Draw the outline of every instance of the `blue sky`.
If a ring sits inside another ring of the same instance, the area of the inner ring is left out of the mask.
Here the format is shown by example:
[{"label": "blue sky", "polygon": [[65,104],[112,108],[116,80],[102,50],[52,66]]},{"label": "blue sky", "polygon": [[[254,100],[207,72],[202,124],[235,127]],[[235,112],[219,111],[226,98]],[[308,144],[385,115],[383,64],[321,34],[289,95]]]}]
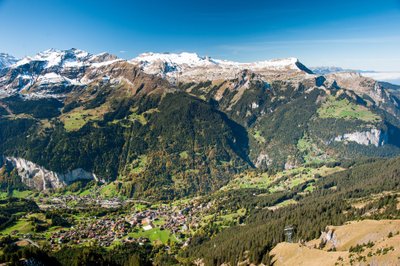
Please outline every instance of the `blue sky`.
[{"label": "blue sky", "polygon": [[94,53],[107,51],[124,58],[132,58],[143,52],[176,52],[187,51],[218,58],[242,61],[249,61],[287,57],[297,57],[307,66],[326,65],[333,65],[351,68],[387,71],[400,71],[400,0],[345,0],[327,1],[241,0],[148,0],[112,1],[96,0],[0,0],[0,51],[9,53],[19,57],[30,55],[49,48],[68,49],[72,47],[79,48]]}]

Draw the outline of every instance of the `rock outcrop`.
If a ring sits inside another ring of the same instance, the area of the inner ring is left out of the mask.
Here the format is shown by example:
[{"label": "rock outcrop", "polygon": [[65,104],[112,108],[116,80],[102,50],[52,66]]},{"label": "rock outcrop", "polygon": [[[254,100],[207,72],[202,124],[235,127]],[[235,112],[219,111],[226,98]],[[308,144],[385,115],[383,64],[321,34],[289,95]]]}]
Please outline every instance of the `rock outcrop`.
[{"label": "rock outcrop", "polygon": [[373,145],[377,147],[381,146],[387,143],[388,139],[388,137],[387,133],[381,130],[374,128],[368,131],[358,131],[350,133],[348,133],[335,137],[334,141],[342,142],[349,141],[355,142],[362,145]]},{"label": "rock outcrop", "polygon": [[95,174],[86,171],[80,168],[72,170],[62,174],[51,171],[44,168],[30,161],[26,160],[22,158],[10,157],[5,157],[5,160],[13,165],[21,178],[22,182],[31,188],[40,191],[51,189],[61,188],[66,186],[78,180],[98,180]]}]

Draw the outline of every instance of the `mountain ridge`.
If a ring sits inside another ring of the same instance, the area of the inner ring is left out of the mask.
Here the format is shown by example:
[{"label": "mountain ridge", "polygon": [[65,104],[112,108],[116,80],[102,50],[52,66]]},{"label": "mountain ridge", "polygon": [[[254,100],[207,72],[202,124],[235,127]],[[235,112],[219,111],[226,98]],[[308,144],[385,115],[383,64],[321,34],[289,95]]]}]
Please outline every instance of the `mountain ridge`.
[{"label": "mountain ridge", "polygon": [[[387,86],[356,73],[339,73],[324,75],[311,74],[296,58],[248,63],[234,63],[191,54],[144,54],[153,60],[131,62],[106,53],[93,55],[77,49],[63,50],[52,49],[21,60],[0,73],[0,154],[37,165],[37,169],[45,169],[55,174],[46,176],[66,176],[76,169],[83,169],[74,173],[89,173],[118,187],[119,192],[130,197],[154,197],[155,189],[163,187],[160,197],[178,197],[215,190],[229,182],[233,174],[255,168],[272,171],[294,168],[304,164],[316,164],[354,157],[393,156],[400,153],[400,144],[396,136],[400,130],[399,98]],[[182,72],[176,80],[176,72]]]}]

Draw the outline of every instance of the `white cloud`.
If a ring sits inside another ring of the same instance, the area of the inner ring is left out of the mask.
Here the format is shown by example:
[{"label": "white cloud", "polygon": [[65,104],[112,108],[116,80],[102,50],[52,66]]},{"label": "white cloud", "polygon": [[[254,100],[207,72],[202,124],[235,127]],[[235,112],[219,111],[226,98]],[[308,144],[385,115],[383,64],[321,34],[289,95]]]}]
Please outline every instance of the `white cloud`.
[{"label": "white cloud", "polygon": [[390,82],[395,84],[399,84],[400,82],[400,72],[363,72],[365,73],[360,73],[364,76],[372,78],[379,81],[383,81]]}]

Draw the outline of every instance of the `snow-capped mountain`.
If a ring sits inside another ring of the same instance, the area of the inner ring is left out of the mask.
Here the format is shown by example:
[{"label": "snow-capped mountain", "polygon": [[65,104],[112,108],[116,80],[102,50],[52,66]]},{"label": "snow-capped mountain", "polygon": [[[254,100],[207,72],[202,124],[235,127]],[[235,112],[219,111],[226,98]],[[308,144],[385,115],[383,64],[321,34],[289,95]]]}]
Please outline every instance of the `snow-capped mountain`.
[{"label": "snow-capped mountain", "polygon": [[214,80],[221,79],[232,79],[238,76],[239,73],[245,70],[249,70],[258,74],[265,76],[269,76],[280,72],[284,72],[288,74],[312,74],[312,71],[299,62],[297,58],[276,59],[249,63],[242,63],[199,56],[195,53],[188,53],[184,52],[179,54],[169,53],[144,53],[133,59],[130,62],[138,65],[145,73],[157,75],[173,81],[179,80],[188,81]]},{"label": "snow-capped mountain", "polygon": [[102,53],[97,55],[93,55],[85,51],[80,50],[73,48],[68,50],[64,50],[50,49],[39,53],[33,57],[26,57],[20,60],[12,66],[15,67],[31,64],[34,62],[39,62],[43,65],[43,69],[62,68],[66,69],[69,68],[78,68],[88,66],[92,64],[101,63],[117,60],[119,59],[115,56],[107,53]]},{"label": "snow-capped mountain", "polygon": [[313,73],[295,58],[269,60],[250,63],[242,63],[199,56],[194,53],[166,54],[154,53],[145,53],[129,61],[124,60],[107,53],[94,55],[75,48],[67,50],[50,49],[31,56],[26,57],[18,61],[8,60],[8,68],[3,70],[0,74],[0,99],[18,93],[26,97],[52,97],[63,98],[66,93],[77,88],[86,86],[93,81],[93,73],[107,76],[107,73],[102,73],[97,69],[119,62],[137,67],[147,74],[157,75],[173,83],[212,80],[226,80],[237,79],[241,81],[241,77],[246,76],[251,72],[266,80],[298,77],[304,77]]},{"label": "snow-capped mountain", "polygon": [[[4,71],[0,75],[0,97],[4,97],[12,94],[16,92],[20,92],[25,93],[36,89],[36,92],[30,93],[30,96],[40,97],[49,95],[47,87],[57,88],[61,86],[70,89],[75,86],[82,86],[87,84],[91,80],[84,78],[87,69],[92,68],[96,68],[117,62],[123,60],[107,53],[102,53],[97,55],[93,55],[87,52],[73,48],[68,50],[60,50],[52,49],[39,53],[32,57],[26,57],[12,64]],[[62,89],[60,93],[50,94],[57,97],[62,95]]]},{"label": "snow-capped mountain", "polygon": [[1,70],[10,66],[14,64],[19,60],[13,56],[10,55],[5,53],[0,53],[0,70]]},{"label": "snow-capped mountain", "polygon": [[[134,76],[137,71],[147,74],[155,75],[165,79],[174,84],[180,82],[186,83],[193,82],[227,80],[234,80],[229,87],[233,90],[243,91],[248,87],[250,79],[257,79],[269,83],[275,80],[293,81],[297,84],[306,79],[314,80],[319,77],[295,58],[268,60],[249,63],[242,63],[199,56],[194,53],[182,53],[178,54],[168,53],[146,53],[128,61],[107,53],[94,55],[84,51],[76,49],[62,50],[50,49],[31,57],[24,58],[16,62],[10,56],[3,56],[10,59],[7,64],[14,63],[0,71],[0,99],[17,93],[25,97],[53,97],[62,99],[70,92],[80,88],[84,88],[94,81],[99,82],[104,78],[108,80],[112,77],[117,82],[123,81],[123,76]],[[379,87],[372,79],[351,75],[347,78],[344,68],[330,68],[331,72],[335,70],[335,74],[325,74],[326,81],[330,84],[338,83],[354,87],[353,90],[363,92],[370,91],[378,102],[383,100]],[[222,91],[218,97],[222,97]],[[369,84],[365,88],[364,84]]]}]

